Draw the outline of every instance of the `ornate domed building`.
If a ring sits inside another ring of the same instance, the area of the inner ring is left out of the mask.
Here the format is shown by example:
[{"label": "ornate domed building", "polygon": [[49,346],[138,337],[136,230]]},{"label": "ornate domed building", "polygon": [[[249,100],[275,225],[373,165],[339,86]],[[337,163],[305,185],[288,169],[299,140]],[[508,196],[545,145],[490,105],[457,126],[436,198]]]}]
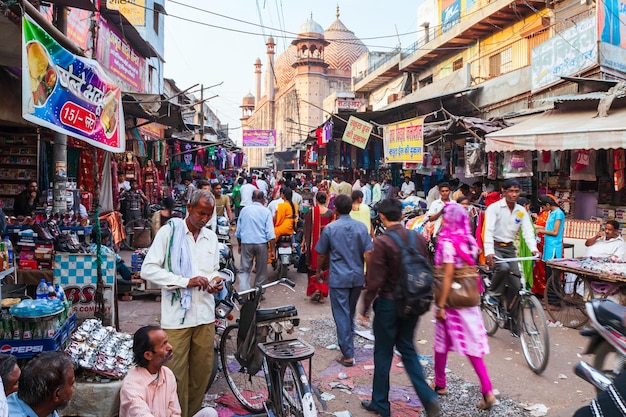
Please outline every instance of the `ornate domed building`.
[{"label": "ornate domed building", "polygon": [[367,48],[341,21],[337,10],[336,19],[325,31],[311,16],[299,29],[297,36],[286,49],[274,60],[275,48],[274,38],[267,39],[267,60],[264,77],[262,77],[262,64],[258,57],[255,63],[255,101],[254,108],[250,108],[251,94],[244,97],[242,104],[242,130],[255,129],[276,130],[276,148],[245,148],[248,155],[249,166],[266,166],[265,153],[286,151],[295,143],[305,138],[310,130],[324,122],[328,115],[322,110],[324,99],[334,93],[345,93],[351,91],[351,66],[362,54],[368,52]]}]

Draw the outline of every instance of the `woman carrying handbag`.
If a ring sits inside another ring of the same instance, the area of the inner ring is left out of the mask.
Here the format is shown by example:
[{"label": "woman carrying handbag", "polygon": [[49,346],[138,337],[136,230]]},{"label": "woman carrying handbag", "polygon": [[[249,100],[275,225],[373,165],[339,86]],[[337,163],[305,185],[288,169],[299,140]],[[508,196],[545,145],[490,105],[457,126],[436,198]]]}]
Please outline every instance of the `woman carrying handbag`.
[{"label": "woman carrying handbag", "polygon": [[452,203],[445,206],[443,212],[443,222],[439,233],[435,256],[435,318],[434,364],[435,378],[431,387],[440,395],[447,395],[445,370],[448,352],[453,351],[468,357],[480,381],[482,398],[477,404],[477,408],[485,410],[491,408],[496,400],[492,390],[492,385],[483,358],[490,351],[479,304],[480,300],[478,294],[483,289],[477,271],[472,268],[476,263],[478,247],[471,233],[469,217],[462,205]]}]

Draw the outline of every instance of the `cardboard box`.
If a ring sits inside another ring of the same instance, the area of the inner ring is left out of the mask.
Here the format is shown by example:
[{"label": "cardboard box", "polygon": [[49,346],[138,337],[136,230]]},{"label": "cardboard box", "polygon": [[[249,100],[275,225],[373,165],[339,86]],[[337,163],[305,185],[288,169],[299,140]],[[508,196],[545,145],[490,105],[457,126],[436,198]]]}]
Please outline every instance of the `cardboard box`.
[{"label": "cardboard box", "polygon": [[34,270],[38,269],[38,264],[37,260],[24,260],[20,259],[19,263],[19,267],[20,269],[29,270]]}]

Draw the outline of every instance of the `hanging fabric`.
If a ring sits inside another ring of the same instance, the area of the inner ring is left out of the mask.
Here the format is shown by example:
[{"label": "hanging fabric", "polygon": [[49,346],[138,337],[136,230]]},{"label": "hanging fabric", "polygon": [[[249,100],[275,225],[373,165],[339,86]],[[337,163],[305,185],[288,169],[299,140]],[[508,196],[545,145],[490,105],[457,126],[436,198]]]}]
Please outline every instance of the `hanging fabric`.
[{"label": "hanging fabric", "polygon": [[538,151],[537,166],[537,172],[555,172],[555,157],[552,151]]},{"label": "hanging fabric", "polygon": [[505,152],[504,155],[502,165],[502,178],[506,179],[520,177],[533,177],[532,162],[532,151],[515,151],[513,152]]},{"label": "hanging fabric", "polygon": [[595,150],[573,150],[571,153],[570,180],[597,181],[596,170],[596,158],[597,154]]},{"label": "hanging fabric", "polygon": [[485,158],[486,160],[485,147],[485,143],[476,143],[466,142],[465,147],[465,177],[475,177],[484,176],[486,173]]}]

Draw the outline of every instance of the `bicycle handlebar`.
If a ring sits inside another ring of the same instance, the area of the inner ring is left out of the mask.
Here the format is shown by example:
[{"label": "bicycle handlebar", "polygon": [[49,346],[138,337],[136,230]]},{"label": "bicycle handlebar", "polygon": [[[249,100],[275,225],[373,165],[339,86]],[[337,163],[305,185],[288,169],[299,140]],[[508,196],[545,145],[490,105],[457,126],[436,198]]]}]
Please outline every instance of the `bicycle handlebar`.
[{"label": "bicycle handlebar", "polygon": [[277,285],[287,285],[291,290],[296,284],[287,278],[282,278],[278,280],[265,285],[257,286],[253,288],[236,293],[238,297],[238,302],[240,297],[240,296],[248,294],[259,290],[263,290],[270,287]]},{"label": "bicycle handlebar", "polygon": [[526,257],[506,258],[501,258],[494,255],[494,259],[495,259],[494,263],[504,263],[522,261],[534,260],[538,260],[540,256],[536,255],[530,257]]}]

